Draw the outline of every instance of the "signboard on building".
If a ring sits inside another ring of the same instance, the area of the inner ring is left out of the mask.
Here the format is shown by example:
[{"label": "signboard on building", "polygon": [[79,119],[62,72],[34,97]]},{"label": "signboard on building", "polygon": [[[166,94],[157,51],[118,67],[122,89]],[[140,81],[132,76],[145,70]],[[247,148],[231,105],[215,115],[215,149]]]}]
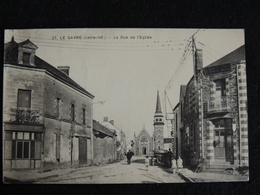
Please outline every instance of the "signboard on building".
[{"label": "signboard on building", "polygon": [[173,138],[164,138],[164,143],[173,143]]}]

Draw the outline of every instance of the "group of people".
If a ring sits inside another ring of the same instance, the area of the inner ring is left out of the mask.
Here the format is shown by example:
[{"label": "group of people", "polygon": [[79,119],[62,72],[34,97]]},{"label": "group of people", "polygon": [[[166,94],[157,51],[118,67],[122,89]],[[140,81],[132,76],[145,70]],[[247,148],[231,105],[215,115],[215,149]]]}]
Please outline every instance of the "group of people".
[{"label": "group of people", "polygon": [[173,174],[176,174],[174,173],[179,172],[180,174],[182,167],[183,169],[183,161],[180,156],[177,160],[177,162],[175,158],[173,158],[171,164],[172,164]]},{"label": "group of people", "polygon": [[[171,165],[172,170],[173,168],[173,174],[177,173],[176,172],[180,173],[182,168],[183,168],[183,161],[179,155],[179,159],[178,157],[177,162],[175,158],[172,158]],[[131,159],[134,154],[130,149],[126,154],[127,158],[127,163],[130,164],[131,164]],[[149,162],[150,160],[148,156],[146,156],[145,161],[146,172],[147,170],[148,172]]]}]

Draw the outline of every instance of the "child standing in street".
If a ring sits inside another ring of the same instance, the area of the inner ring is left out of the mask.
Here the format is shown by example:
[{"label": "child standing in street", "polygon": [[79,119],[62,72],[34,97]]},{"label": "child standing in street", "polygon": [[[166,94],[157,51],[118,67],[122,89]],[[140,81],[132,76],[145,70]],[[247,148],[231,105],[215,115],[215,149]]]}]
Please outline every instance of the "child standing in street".
[{"label": "child standing in street", "polygon": [[149,164],[149,160],[148,156],[146,156],[145,163],[146,171],[148,171]]},{"label": "child standing in street", "polygon": [[179,157],[177,161],[178,172],[181,173],[181,169],[183,168],[183,161],[179,155]]},{"label": "child standing in street", "polygon": [[171,162],[173,171],[173,174],[177,173],[176,172],[177,167],[177,163],[175,159],[175,157],[174,157]]}]

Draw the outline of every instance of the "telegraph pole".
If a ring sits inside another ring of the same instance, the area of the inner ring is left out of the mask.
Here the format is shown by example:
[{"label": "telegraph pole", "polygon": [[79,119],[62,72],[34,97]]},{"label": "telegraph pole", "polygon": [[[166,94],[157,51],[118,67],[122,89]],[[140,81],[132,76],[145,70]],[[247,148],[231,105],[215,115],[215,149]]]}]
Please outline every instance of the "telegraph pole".
[{"label": "telegraph pole", "polygon": [[195,86],[198,90],[198,95],[199,111],[200,109],[199,114],[201,118],[201,150],[202,154],[201,155],[202,159],[204,159],[204,135],[203,118],[203,98],[203,71],[202,73],[203,66],[202,68],[201,66],[199,71],[197,70],[198,68],[197,62],[198,58],[196,50],[197,50],[195,42],[194,35],[192,37],[192,46],[193,56],[194,74],[194,84]]}]

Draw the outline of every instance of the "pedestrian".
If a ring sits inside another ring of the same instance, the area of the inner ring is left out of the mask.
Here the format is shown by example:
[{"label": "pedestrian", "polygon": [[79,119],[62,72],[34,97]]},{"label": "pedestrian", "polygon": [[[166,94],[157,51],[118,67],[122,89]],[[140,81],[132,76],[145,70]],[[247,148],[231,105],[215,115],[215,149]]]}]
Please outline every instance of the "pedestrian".
[{"label": "pedestrian", "polygon": [[131,159],[134,154],[131,150],[129,150],[126,155],[127,157],[127,164],[131,164]]},{"label": "pedestrian", "polygon": [[177,161],[177,165],[178,171],[180,174],[182,167],[183,169],[183,161],[179,155],[179,157]]},{"label": "pedestrian", "polygon": [[177,167],[177,163],[175,158],[174,156],[171,163],[172,163],[173,174],[177,173],[176,172]]},{"label": "pedestrian", "polygon": [[149,164],[149,160],[148,156],[146,156],[145,163],[146,171],[148,171]]}]

